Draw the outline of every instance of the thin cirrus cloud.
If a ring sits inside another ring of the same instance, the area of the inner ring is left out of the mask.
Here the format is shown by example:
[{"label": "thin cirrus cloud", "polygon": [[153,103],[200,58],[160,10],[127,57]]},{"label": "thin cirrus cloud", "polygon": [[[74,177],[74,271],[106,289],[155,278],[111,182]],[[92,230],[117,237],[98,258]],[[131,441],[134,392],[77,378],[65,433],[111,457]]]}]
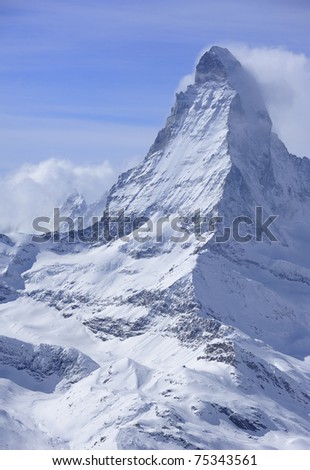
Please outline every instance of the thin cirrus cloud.
[{"label": "thin cirrus cloud", "polygon": [[291,45],[303,42],[308,30],[309,18],[309,3],[305,1],[255,0],[251,2],[244,0],[233,2],[229,0],[194,0],[190,2],[184,0],[158,1],[151,4],[142,0],[108,2],[104,0],[75,1],[71,0],[57,0],[43,3],[37,0],[2,0],[0,15],[1,34],[0,57],[5,59],[2,63],[3,70],[44,69],[52,69],[70,65],[75,68],[80,65],[98,68],[98,59],[104,61],[106,56],[109,61],[109,66],[119,68],[122,63],[128,66],[126,59],[129,55],[131,64],[135,55],[147,60],[147,54],[156,58],[157,52],[154,44],[165,44],[165,49],[161,49],[160,56],[165,56],[173,45],[175,55],[186,56],[189,46],[193,51],[209,38],[212,42],[220,40],[246,40],[260,44],[264,41],[278,43],[284,38]]},{"label": "thin cirrus cloud", "polygon": [[138,156],[143,157],[156,135],[157,129],[149,125],[129,124],[90,118],[86,116],[82,118],[37,116],[0,114],[0,138],[2,149],[2,155],[7,157],[2,159],[0,168],[2,174],[13,171],[26,162],[35,163],[53,157],[72,160],[78,165],[82,165],[86,163],[98,164],[105,160],[109,160],[117,172],[127,167],[127,161]]}]

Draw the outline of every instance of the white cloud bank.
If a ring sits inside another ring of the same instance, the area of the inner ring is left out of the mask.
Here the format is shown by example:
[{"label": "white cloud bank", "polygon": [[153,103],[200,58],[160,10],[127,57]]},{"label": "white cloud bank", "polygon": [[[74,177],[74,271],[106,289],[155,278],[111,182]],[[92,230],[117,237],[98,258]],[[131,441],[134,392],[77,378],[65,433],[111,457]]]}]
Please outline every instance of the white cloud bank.
[{"label": "white cloud bank", "polygon": [[1,199],[0,212],[0,232],[9,233],[16,230],[24,232],[31,232],[33,218],[40,216],[52,216],[53,208],[61,206],[69,194],[76,191],[84,195],[87,202],[93,202],[101,197],[114,181],[115,177],[114,171],[107,161],[99,165],[75,165],[68,160],[48,159],[37,164],[25,165],[0,180],[0,195]]},{"label": "white cloud bank", "polygon": [[[279,47],[250,48],[241,44],[227,44],[222,47],[227,47],[241,63],[256,79],[261,88],[265,103],[272,119],[274,130],[285,144],[289,151],[300,156],[310,156],[310,135],[309,131],[310,113],[310,59],[303,54],[298,54]],[[181,91],[194,82],[194,72],[183,77],[176,90]],[[197,62],[201,56],[210,47],[206,47],[199,55]]]},{"label": "white cloud bank", "polygon": [[310,113],[310,59],[303,54],[297,54],[281,48],[250,48],[240,45],[228,46],[231,51],[246,68],[252,73],[261,86],[264,99],[274,125],[274,129],[285,144],[290,152],[297,154],[299,156],[306,156],[310,157],[310,135],[309,131]]}]

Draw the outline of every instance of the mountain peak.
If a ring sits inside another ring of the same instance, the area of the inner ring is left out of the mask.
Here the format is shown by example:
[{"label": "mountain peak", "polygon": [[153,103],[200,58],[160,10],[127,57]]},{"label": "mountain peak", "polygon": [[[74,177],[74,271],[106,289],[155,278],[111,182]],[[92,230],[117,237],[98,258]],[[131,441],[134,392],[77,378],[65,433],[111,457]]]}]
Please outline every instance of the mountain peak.
[{"label": "mountain peak", "polygon": [[212,46],[210,50],[203,54],[196,67],[195,79],[195,83],[200,84],[210,80],[227,79],[230,73],[236,69],[241,68],[241,64],[231,53],[228,49],[217,46]]},{"label": "mountain peak", "polygon": [[233,174],[232,166],[243,181],[250,181],[247,198],[241,193],[239,202],[236,206],[236,212],[240,212],[249,196],[262,181],[273,181],[270,149],[271,121],[261,96],[260,90],[254,79],[233,55],[226,49],[214,46],[202,56],[197,66],[195,84],[188,87],[186,91],[177,94],[176,101],[164,128],[160,130],[144,161],[137,167],[122,175],[109,193],[107,201],[109,207],[130,207],[131,211],[139,212],[142,208],[149,215],[164,207],[167,212],[189,211],[194,208],[204,208],[204,213],[211,213],[222,198],[224,189],[226,195],[228,185],[236,195],[236,189],[229,174]]},{"label": "mountain peak", "polygon": [[201,87],[209,86],[215,83],[218,87],[226,83],[238,94],[243,109],[247,114],[247,120],[252,116],[257,117],[257,112],[263,117],[271,128],[271,122],[258,86],[252,75],[246,70],[228,49],[217,46],[212,46],[210,50],[203,54],[196,67],[195,82],[196,86]]}]

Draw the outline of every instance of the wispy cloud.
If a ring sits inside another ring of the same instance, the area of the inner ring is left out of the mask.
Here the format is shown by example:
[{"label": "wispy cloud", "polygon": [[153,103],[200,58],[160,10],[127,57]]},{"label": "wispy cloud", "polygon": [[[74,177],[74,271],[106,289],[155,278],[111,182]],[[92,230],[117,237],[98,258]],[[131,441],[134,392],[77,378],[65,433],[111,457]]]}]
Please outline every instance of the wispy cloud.
[{"label": "wispy cloud", "polygon": [[252,48],[242,45],[229,45],[231,50],[245,67],[255,76],[261,87],[265,101],[273,122],[275,130],[291,152],[301,156],[306,156],[310,157],[310,137],[309,133],[310,111],[310,58],[302,54],[297,54],[282,48],[271,47],[257,48]]},{"label": "wispy cloud", "polygon": [[76,165],[67,160],[49,159],[36,164],[24,165],[14,172],[0,179],[1,194],[0,217],[0,231],[7,233],[17,230],[32,233],[32,222],[35,217],[42,216],[52,217],[54,207],[60,207],[69,194],[76,191],[83,194],[89,203],[99,199],[110,186],[116,176],[111,166],[107,161],[97,165]]}]

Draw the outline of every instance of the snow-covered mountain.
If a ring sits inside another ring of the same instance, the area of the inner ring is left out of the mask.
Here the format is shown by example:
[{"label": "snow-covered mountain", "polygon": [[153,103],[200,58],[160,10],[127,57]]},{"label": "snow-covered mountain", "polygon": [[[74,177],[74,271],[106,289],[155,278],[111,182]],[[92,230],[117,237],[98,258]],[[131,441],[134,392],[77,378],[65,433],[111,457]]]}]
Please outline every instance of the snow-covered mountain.
[{"label": "snow-covered mountain", "polygon": [[[58,243],[34,241],[31,236],[1,237],[1,333],[4,337],[0,345],[0,426],[6,429],[0,440],[1,448],[185,449],[310,448],[310,322],[309,309],[310,257],[307,245],[309,234],[310,160],[291,155],[272,131],[272,124],[254,80],[226,48],[212,47],[200,60],[196,69],[195,83],[179,94],[165,127],[161,130],[144,161],[135,168],[121,175],[106,197],[106,211],[114,216],[122,210],[128,219],[125,232],[112,222],[108,240],[104,220],[96,226],[100,236],[68,242],[64,233]],[[190,219],[198,212],[205,218],[222,217],[211,224],[204,223],[203,238],[197,236],[195,219]],[[231,228],[236,217],[248,217],[240,220],[239,231],[225,240],[221,236],[226,227]],[[83,203],[76,194],[67,212],[81,208]],[[278,216],[268,226],[264,225],[269,216]],[[25,356],[17,354],[22,347],[28,352]],[[252,237],[245,242],[247,231]]]},{"label": "snow-covered mountain", "polygon": [[[107,193],[104,193],[102,197],[97,201],[90,204],[87,203],[83,195],[75,191],[70,194],[62,205],[59,209],[59,217],[67,217],[71,219],[75,228],[78,229],[79,225],[79,217],[82,223],[82,227],[85,228],[93,224],[93,218],[100,219],[106,206]],[[60,230],[68,231],[68,225],[64,222],[59,226]],[[55,227],[55,231],[56,229],[59,227]]]}]

